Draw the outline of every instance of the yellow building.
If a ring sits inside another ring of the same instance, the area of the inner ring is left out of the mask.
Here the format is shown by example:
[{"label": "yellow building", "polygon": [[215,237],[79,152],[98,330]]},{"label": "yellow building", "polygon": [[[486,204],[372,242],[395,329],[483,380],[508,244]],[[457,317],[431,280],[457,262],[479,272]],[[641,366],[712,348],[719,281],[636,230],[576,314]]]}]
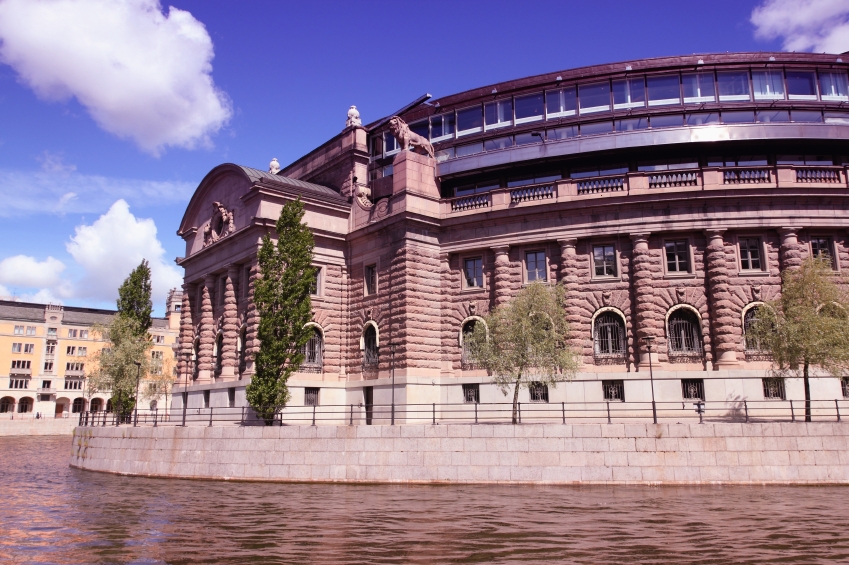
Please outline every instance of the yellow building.
[{"label": "yellow building", "polygon": [[[0,418],[67,418],[71,414],[88,410],[99,411],[109,408],[109,393],[91,393],[86,385],[86,363],[106,344],[92,329],[97,325],[109,325],[116,311],[0,300]],[[173,374],[174,346],[178,334],[182,291],[171,290],[167,299],[167,313],[165,318],[154,318],[150,333],[153,341],[152,356],[161,360],[163,370]],[[142,382],[142,408],[164,406],[166,402],[161,386],[157,386],[155,376],[150,382]]]}]

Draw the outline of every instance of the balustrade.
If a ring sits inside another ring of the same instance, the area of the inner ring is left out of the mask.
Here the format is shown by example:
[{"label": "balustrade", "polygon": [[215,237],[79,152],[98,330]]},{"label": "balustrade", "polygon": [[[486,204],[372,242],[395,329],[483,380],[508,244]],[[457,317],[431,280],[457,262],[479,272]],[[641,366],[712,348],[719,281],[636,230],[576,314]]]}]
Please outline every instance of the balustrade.
[{"label": "balustrade", "polygon": [[619,191],[625,190],[625,176],[597,178],[582,180],[577,183],[577,192],[579,195]]},{"label": "balustrade", "polygon": [[456,199],[451,202],[451,208],[452,212],[461,211],[489,207],[491,199],[490,194],[477,194],[470,196]]},{"label": "balustrade", "polygon": [[772,177],[770,168],[745,168],[743,169],[727,169],[723,171],[723,178],[724,184],[757,184],[770,183]]},{"label": "balustrade", "polygon": [[796,182],[801,183],[840,183],[841,179],[838,170],[830,168],[796,168]]},{"label": "balustrade", "polygon": [[510,191],[511,203],[515,203],[529,201],[554,198],[555,194],[554,185],[539,185],[537,186],[525,187],[513,190]]},{"label": "balustrade", "polygon": [[688,172],[668,173],[657,174],[649,176],[649,188],[655,188],[677,187],[690,186],[698,186],[698,173],[693,171]]}]

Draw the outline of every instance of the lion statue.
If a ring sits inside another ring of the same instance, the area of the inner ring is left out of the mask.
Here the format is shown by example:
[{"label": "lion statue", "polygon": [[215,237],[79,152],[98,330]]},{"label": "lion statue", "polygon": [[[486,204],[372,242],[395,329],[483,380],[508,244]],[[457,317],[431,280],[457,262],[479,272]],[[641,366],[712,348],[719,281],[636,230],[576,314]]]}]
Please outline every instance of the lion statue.
[{"label": "lion statue", "polygon": [[409,149],[415,152],[426,155],[432,158],[434,157],[434,150],[432,144],[422,136],[410,130],[409,126],[398,116],[392,116],[389,121],[389,130],[396,139],[401,149],[405,150]]}]

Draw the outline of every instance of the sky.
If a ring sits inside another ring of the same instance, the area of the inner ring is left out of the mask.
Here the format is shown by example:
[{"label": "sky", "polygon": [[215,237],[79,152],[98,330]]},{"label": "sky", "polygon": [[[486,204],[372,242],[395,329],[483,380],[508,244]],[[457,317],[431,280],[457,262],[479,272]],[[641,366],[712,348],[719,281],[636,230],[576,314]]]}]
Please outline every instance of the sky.
[{"label": "sky", "polygon": [[348,106],[357,105],[365,124],[389,114],[426,92],[438,97],[505,80],[588,65],[660,56],[733,51],[849,52],[849,0],[571,1],[506,2],[461,0],[341,2],[181,0],[0,0],[0,298],[114,309],[118,286],[143,258],[151,264],[155,313],[163,314],[167,289],[180,286],[183,272],[173,260],[186,252],[176,232],[189,198],[208,170],[229,161],[264,170],[275,156],[283,167],[344,129]]}]

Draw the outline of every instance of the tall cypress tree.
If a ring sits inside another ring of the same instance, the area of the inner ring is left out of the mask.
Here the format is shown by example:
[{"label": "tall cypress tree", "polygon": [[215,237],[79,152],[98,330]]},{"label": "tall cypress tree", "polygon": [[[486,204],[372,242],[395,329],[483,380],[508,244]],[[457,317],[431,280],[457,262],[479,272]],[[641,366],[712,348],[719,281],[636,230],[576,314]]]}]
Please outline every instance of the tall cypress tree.
[{"label": "tall cypress tree", "polygon": [[152,325],[151,272],[147,260],[143,259],[138,267],[133,270],[118,290],[119,294],[117,305],[119,315],[132,320],[136,323],[136,330],[139,335],[145,335]]},{"label": "tall cypress tree", "polygon": [[255,360],[255,373],[246,391],[247,400],[260,418],[270,425],[275,415],[284,408],[290,397],[287,385],[288,377],[296,371],[304,359],[302,350],[312,333],[312,329],[306,326],[312,317],[310,296],[317,270],[312,266],[314,240],[311,230],[303,223],[304,207],[299,198],[284,205],[276,225],[277,239],[276,245],[267,234],[258,253],[259,277],[255,282],[254,301],[260,317],[258,332],[260,347]]}]

